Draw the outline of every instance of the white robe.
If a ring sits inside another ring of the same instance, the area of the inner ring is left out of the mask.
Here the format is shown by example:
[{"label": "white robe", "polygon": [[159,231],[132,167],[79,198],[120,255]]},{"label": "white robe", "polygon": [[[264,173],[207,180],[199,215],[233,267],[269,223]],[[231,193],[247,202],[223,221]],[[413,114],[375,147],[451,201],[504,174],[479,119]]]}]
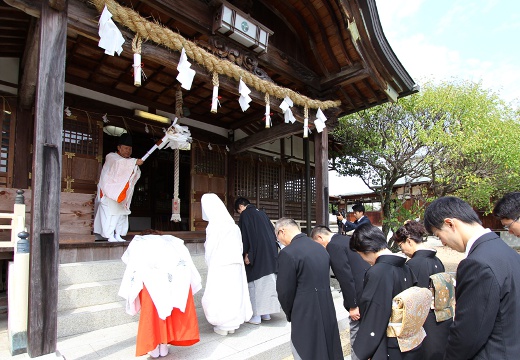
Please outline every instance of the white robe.
[{"label": "white robe", "polygon": [[252,309],[250,300],[246,275],[242,255],[242,239],[240,230],[222,202],[217,195],[209,193],[203,195],[201,201],[203,219],[209,222],[206,230],[205,257],[208,268],[207,282],[204,294],[202,298],[202,304],[207,321],[221,330],[234,330],[252,317]]},{"label": "white robe", "polygon": [[[136,164],[137,159],[133,158],[124,158],[116,153],[109,153],[106,157],[104,165],[101,172],[96,199],[94,226],[94,232],[106,238],[113,237],[115,232],[120,235],[126,235],[128,230],[128,216],[131,212],[130,205],[135,185],[141,174],[139,167]],[[117,202],[118,198],[128,182],[129,186],[125,197],[122,202]]]},{"label": "white robe", "polygon": [[200,276],[183,241],[170,235],[150,235],[142,236],[136,235],[121,258],[127,266],[120,286],[119,295],[126,300],[126,312],[131,315],[135,315],[140,309],[139,294],[145,284],[159,315],[163,320],[170,316],[174,307],[184,312],[186,307],[190,286],[194,295],[202,288]]}]

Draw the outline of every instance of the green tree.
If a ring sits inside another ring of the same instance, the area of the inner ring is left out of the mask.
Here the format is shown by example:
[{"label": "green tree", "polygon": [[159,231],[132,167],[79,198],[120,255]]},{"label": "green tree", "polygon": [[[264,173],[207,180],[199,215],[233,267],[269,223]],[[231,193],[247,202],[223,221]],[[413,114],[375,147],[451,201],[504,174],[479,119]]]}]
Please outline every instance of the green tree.
[{"label": "green tree", "polygon": [[453,82],[437,85],[427,84],[422,92],[400,99],[395,103],[387,103],[340,119],[340,124],[332,133],[334,139],[342,144],[342,151],[331,155],[331,167],[341,174],[359,176],[370,189],[380,196],[383,213],[383,231],[387,234],[390,229],[395,227],[403,200],[396,199],[393,189],[398,180],[405,179],[406,185],[423,176],[431,180],[430,194],[436,197],[451,194],[460,196],[479,208],[490,206],[490,200],[506,190],[518,188],[519,183],[520,147],[514,136],[519,133],[518,115],[494,93],[483,88],[480,83],[464,82]]}]

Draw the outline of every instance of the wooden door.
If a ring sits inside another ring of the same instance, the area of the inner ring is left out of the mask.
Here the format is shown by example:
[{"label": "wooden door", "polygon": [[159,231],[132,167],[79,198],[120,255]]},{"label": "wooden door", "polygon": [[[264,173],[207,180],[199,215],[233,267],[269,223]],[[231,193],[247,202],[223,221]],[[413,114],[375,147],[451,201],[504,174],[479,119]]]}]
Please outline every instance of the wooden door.
[{"label": "wooden door", "polygon": [[62,145],[63,156],[62,161],[62,191],[66,192],[87,193],[92,194],[96,192],[99,176],[101,169],[103,142],[102,122],[96,121],[92,121],[89,119],[83,120],[74,116],[64,118],[63,128]]},{"label": "wooden door", "polygon": [[226,205],[227,191],[227,152],[225,148],[216,145],[212,145],[210,150],[207,143],[197,141],[192,144],[191,169],[191,176],[190,229],[192,231],[204,231],[208,223],[202,219],[201,198],[204,193],[215,193]]}]

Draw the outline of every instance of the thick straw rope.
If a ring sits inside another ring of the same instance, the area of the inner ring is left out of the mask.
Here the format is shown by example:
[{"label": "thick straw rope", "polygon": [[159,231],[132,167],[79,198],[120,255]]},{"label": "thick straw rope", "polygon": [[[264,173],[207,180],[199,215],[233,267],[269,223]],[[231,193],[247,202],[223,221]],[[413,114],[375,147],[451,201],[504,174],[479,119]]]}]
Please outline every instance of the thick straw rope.
[{"label": "thick straw rope", "polygon": [[188,57],[204,67],[211,73],[215,72],[219,74],[234,78],[237,82],[241,78],[247,85],[252,87],[261,92],[269,94],[279,99],[284,99],[287,95],[296,105],[305,106],[314,109],[320,108],[323,110],[334,107],[339,107],[342,101],[336,100],[322,101],[311,99],[292,90],[282,87],[260,78],[232,63],[221,59],[199,47],[194,43],[189,40],[158,23],[147,20],[140,16],[139,13],[129,8],[121,6],[114,0],[90,0],[100,13],[103,11],[105,5],[113,16],[113,19],[123,25],[143,38],[154,42],[176,51],[180,51],[184,48]]},{"label": "thick straw rope", "polygon": [[133,53],[141,54],[142,40],[142,38],[137,34],[136,34],[133,39],[132,42],[132,49]]}]

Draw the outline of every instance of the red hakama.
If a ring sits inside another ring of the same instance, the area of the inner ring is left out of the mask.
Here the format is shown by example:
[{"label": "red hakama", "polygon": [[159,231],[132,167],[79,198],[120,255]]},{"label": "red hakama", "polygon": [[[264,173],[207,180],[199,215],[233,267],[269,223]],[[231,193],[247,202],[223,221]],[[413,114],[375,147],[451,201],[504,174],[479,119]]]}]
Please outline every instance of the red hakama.
[{"label": "red hakama", "polygon": [[178,308],[174,308],[169,316],[164,321],[160,318],[149,293],[143,284],[143,288],[139,295],[141,306],[141,310],[138,328],[136,344],[136,356],[142,356],[153,350],[160,344],[169,344],[177,346],[190,346],[200,341],[197,316],[191,288],[190,287],[185,312],[181,312]]}]

